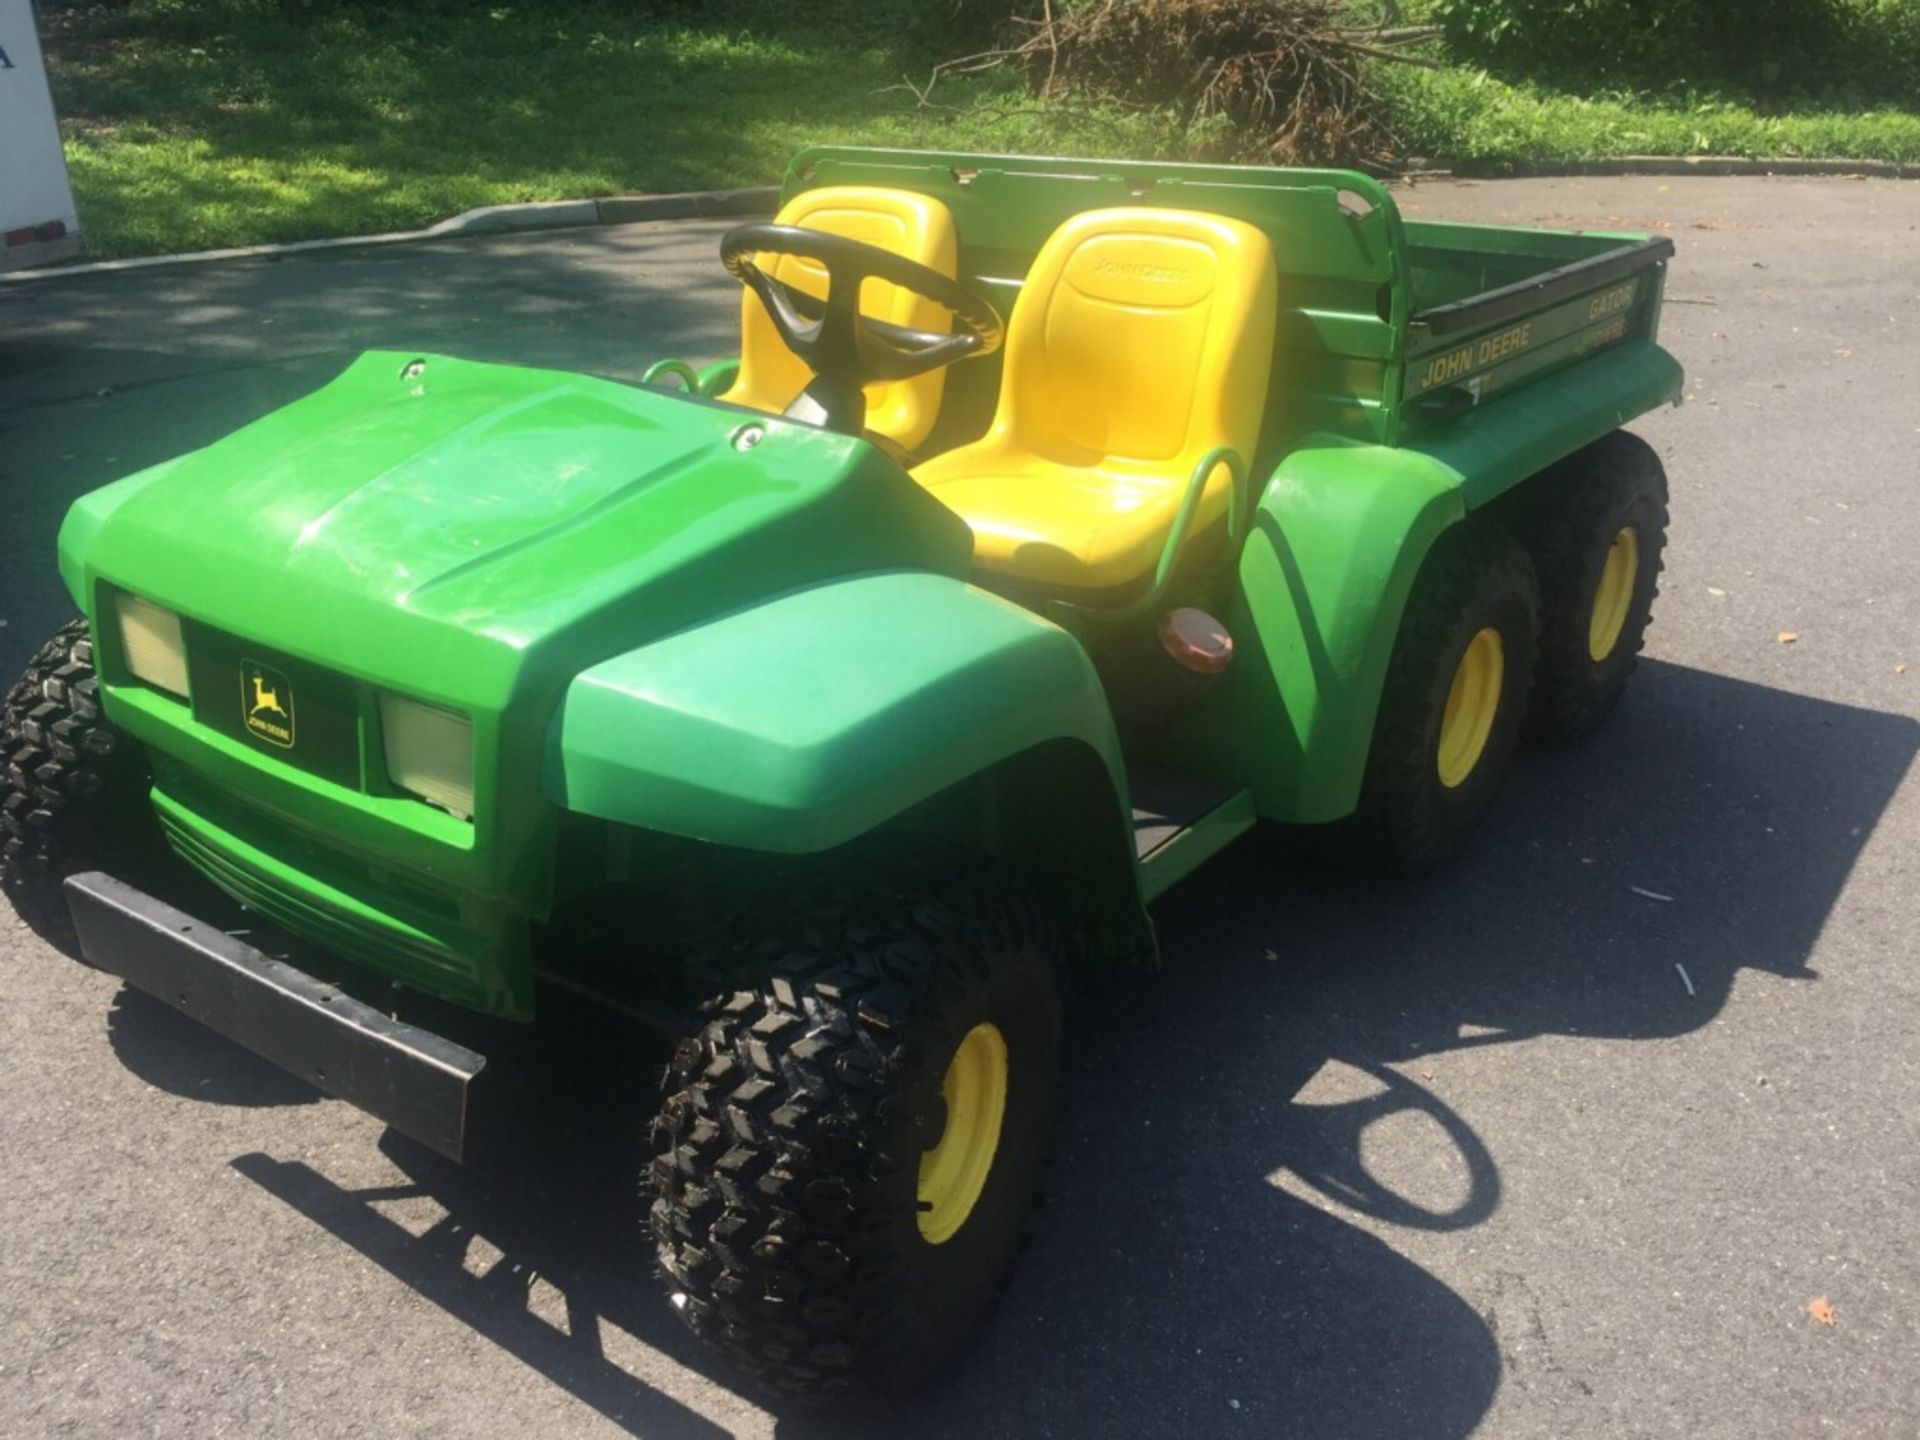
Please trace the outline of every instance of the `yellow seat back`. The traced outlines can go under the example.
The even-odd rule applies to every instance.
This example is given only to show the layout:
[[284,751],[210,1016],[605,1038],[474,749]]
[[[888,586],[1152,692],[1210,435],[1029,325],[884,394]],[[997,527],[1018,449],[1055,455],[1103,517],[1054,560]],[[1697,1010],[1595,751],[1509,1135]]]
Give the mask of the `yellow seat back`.
[[[1264,415],[1273,349],[1277,298],[1276,264],[1264,233],[1245,223],[1210,214],[1162,208],[1123,208],[1082,213],[1054,231],[1035,261],[1011,315],[998,408],[986,437],[919,466],[915,477],[974,526],[979,564],[1041,583],[1097,587],[1127,584],[1152,571],[1195,466],[1207,450],[1226,444],[1250,462]],[[1223,466],[1209,479],[1195,528],[1224,514],[1231,482]]]
[[[810,190],[789,201],[776,217],[777,223],[815,229],[884,248],[951,277],[956,274],[958,246],[952,215],[942,202],[916,193],[882,188],[845,186]],[[758,298],[749,289],[743,293],[741,366],[734,385],[717,398],[774,413],[783,412],[812,379],[811,370],[783,344]],[[937,418],[944,385],[943,368],[910,379],[867,386],[867,428],[911,451],[923,441]],[[869,278],[861,288],[861,312],[869,317],[918,329],[945,332],[951,325],[945,308],[885,281]],[[759,262],[772,277],[818,298],[826,295],[826,272],[817,262],[794,256],[765,256]]]

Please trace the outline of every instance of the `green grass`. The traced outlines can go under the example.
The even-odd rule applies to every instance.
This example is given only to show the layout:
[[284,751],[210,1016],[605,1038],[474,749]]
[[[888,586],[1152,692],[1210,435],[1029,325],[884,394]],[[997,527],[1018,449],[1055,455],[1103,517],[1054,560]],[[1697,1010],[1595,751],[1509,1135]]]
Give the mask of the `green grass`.
[[[1038,106],[1005,82],[942,86],[937,109],[920,108],[902,82],[969,44],[949,30],[949,0],[719,0],[534,0],[496,5],[434,0],[48,0],[42,16],[80,212],[96,256],[114,257],[415,227],[480,204],[776,182],[793,151],[814,141],[1147,156],[1210,155],[1222,137],[1188,133],[1172,114],[1086,104]],[[1815,155],[1920,161],[1920,114],[1802,107],[1771,116],[1730,101],[1581,98],[1454,71],[1392,69],[1383,74],[1409,152],[1447,158],[1543,160],[1629,153]]]
[[1509,84],[1474,70],[1414,71],[1396,68],[1380,78],[1396,104],[1396,133],[1410,153],[1459,161],[1532,163],[1639,155],[1714,155],[1770,159],[1800,157],[1920,163],[1920,110],[1848,109],[1805,100],[1776,113],[1764,113],[1754,104],[1710,94],[1697,96],[1567,95],[1532,84]]
[[109,257],[410,228],[483,204],[777,182],[793,152],[812,141],[1149,152],[1166,139],[1162,120],[1090,110],[1037,116],[1018,97],[957,90],[963,113],[919,108],[901,78],[923,78],[951,38],[848,25],[875,6],[768,7],[757,26],[657,18],[664,8],[590,1],[485,7],[444,0],[395,5],[314,0],[134,0],[129,4],[71,4],[49,10],[49,52],[78,206],[95,255]]

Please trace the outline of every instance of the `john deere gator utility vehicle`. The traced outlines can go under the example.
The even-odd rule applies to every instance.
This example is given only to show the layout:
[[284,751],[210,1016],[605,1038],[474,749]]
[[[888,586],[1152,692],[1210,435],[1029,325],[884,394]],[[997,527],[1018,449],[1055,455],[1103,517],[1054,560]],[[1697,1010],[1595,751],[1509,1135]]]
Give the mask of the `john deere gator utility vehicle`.
[[[461,1152],[480,1055],[353,998],[394,983],[492,1015],[537,1020],[546,981],[682,1028],[652,1127],[651,1241],[683,1319],[755,1375],[787,1391],[912,1390],[951,1365],[1010,1277],[1056,1102],[1063,966],[1152,962],[1151,900],[1259,821],[1284,822],[1393,867],[1430,865],[1454,850],[1485,811],[1523,726],[1561,737],[1593,728],[1621,695],[1650,615],[1667,514],[1662,466],[1621,424],[1680,395],[1682,369],[1656,342],[1668,240],[1405,221],[1383,187],[1358,173],[816,148],[791,165],[779,219],[730,231],[718,258],[744,284],[741,356],[703,369],[669,358],[641,384],[410,353],[367,353],[324,389],[221,440],[80,499],[59,535],[60,572],[79,610],[5,698],[0,844],[15,905],[50,928],[68,918],[84,956],[448,1154]],[[323,979],[149,893],[148,835],[309,951],[344,962]]]

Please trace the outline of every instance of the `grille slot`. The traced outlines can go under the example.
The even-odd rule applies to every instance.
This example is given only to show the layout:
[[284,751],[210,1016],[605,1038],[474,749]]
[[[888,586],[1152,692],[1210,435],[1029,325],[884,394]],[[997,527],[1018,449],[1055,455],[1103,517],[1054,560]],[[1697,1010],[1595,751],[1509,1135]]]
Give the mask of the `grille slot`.
[[414,977],[436,989],[469,991],[478,987],[478,971],[474,961],[456,949],[409,928],[400,920],[384,925],[351,911],[331,906],[315,894],[298,894],[230,850],[213,843],[167,803],[155,808],[172,849],[230,895],[299,936],[353,959],[360,959],[400,978]]

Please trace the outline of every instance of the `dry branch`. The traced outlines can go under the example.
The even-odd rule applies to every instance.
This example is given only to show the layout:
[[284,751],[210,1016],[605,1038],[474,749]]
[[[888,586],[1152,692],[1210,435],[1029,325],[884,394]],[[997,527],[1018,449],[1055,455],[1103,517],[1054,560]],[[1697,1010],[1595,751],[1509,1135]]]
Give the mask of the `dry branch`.
[[1035,96],[1056,101],[1073,94],[1138,106],[1170,106],[1192,133],[1194,122],[1223,117],[1233,158],[1273,163],[1385,163],[1394,148],[1381,97],[1368,81],[1366,62],[1434,64],[1402,49],[1437,36],[1437,26],[1360,26],[1337,0],[1095,0],[1072,6],[1044,0],[1038,13],[1013,18],[999,47],[944,62],[920,94],[925,105],[937,80],[1012,67]]

